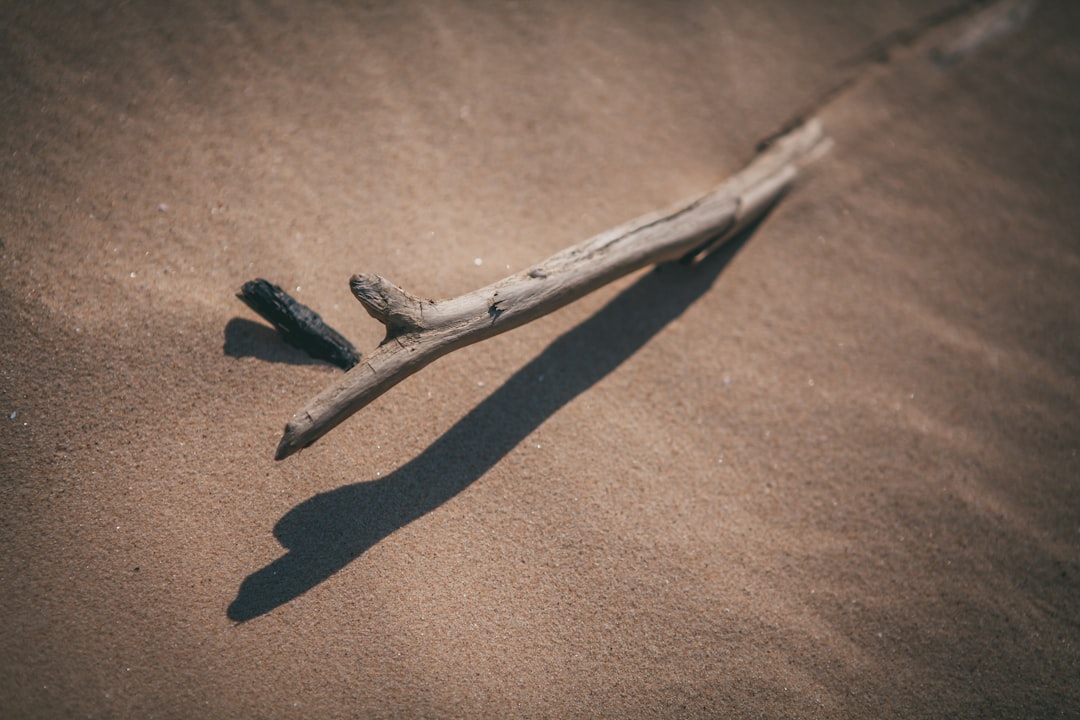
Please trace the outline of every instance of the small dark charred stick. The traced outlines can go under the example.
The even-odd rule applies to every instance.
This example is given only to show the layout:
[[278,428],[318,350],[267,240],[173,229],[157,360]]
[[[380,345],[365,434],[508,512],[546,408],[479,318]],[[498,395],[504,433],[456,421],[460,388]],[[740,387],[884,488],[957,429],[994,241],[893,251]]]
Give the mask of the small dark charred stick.
[[320,315],[296,300],[278,286],[260,278],[246,282],[236,296],[276,328],[287,343],[318,359],[324,360],[345,370],[352,368],[360,361],[360,354],[350,342],[338,332],[324,323]]

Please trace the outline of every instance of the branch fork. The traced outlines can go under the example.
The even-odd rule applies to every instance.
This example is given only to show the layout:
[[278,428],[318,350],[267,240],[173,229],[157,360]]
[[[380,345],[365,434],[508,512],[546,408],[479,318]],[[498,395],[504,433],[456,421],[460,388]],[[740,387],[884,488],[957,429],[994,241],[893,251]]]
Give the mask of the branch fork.
[[560,252],[542,262],[488,286],[451,299],[425,300],[374,274],[362,273],[351,277],[350,289],[368,313],[386,327],[386,335],[379,347],[290,418],[275,455],[280,460],[309,445],[401,381],[447,353],[520,326],[553,311],[618,278],[648,265],[677,260],[696,262],[759,218],[790,186],[802,166],[826,152],[832,144],[823,134],[820,122],[813,119],[772,142],[747,167],[710,192],[665,211],[653,213],[624,224]]

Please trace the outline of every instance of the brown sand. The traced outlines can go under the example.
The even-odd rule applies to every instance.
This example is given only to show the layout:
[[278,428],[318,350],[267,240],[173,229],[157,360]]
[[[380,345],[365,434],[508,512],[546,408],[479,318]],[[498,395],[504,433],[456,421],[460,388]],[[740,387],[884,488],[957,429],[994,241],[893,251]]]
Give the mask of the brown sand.
[[[6,3],[0,14],[0,128],[0,290],[7,316],[0,347],[1,717],[697,716],[702,717],[1080,717],[1080,4],[1045,1],[1025,28],[946,70],[927,61],[933,31],[883,65],[855,64],[876,42],[953,6],[928,0],[882,2],[405,4],[371,10],[354,3]],[[260,275],[286,286],[365,350],[380,338],[346,288],[351,272],[376,271],[423,295],[448,296],[471,290],[619,222],[709,188],[749,159],[755,142],[855,71],[864,78],[822,110],[836,147],[733,257],[628,278],[530,326],[451,355],[403,384],[297,457],[271,461],[284,420],[338,372],[285,346],[232,295],[242,282]]]

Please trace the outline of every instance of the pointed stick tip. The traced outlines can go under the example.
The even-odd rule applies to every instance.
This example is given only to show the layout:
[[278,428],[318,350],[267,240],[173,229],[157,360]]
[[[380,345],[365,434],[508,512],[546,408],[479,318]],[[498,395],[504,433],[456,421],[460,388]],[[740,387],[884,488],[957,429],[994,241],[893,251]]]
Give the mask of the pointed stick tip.
[[292,455],[305,447],[311,443],[305,443],[304,441],[302,428],[296,423],[290,420],[287,424],[282,437],[277,447],[275,454],[274,461],[280,461]]

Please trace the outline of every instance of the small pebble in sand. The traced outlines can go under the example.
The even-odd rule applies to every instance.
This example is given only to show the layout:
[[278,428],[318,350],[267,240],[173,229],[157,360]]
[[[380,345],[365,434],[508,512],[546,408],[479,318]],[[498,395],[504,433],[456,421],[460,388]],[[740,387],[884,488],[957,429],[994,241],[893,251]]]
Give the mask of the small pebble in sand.
[[479,257],[478,257],[474,259],[474,265],[478,267],[483,265],[483,259]]
[[9,420],[15,420],[17,416],[17,411],[12,411],[9,416]]
[[169,206],[165,203],[160,203],[157,207],[158,212],[163,213],[167,211]]

